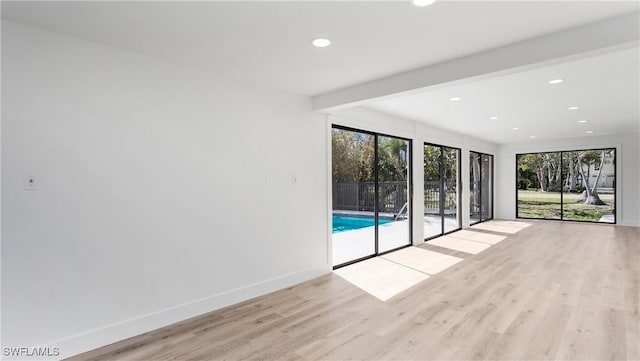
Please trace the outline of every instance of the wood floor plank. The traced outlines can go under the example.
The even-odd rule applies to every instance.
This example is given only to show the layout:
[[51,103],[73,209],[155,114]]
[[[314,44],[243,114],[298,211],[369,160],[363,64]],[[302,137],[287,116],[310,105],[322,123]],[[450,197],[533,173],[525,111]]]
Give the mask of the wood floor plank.
[[520,356],[520,360],[530,360],[534,359],[541,360],[553,360],[558,350],[560,340],[566,330],[567,324],[571,315],[571,307],[561,303],[556,302],[552,302],[549,308],[538,325],[524,351]]
[[[546,360],[557,359],[640,360],[640,228],[561,222],[502,222],[498,221],[460,235],[496,241],[482,244],[475,254],[446,249],[426,243],[420,249],[463,258],[384,302],[334,274],[326,275],[301,284],[231,306],[76,356],[71,360],[347,360],[484,360]],[[416,268],[425,270],[432,266],[414,259],[406,252],[388,257],[396,262],[405,261]],[[505,239],[498,242],[496,236],[502,229]],[[389,284],[395,281],[380,275]],[[479,236],[469,232],[486,232]]]

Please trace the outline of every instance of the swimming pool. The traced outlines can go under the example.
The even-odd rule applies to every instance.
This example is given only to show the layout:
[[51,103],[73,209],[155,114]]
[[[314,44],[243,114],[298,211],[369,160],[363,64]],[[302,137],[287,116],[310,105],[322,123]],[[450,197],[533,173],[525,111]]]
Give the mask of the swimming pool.
[[[334,215],[332,218],[332,233],[336,233],[368,227],[373,226],[374,224],[374,217],[360,217],[338,216]],[[384,224],[392,222],[392,219],[387,219],[379,218],[379,224]]]

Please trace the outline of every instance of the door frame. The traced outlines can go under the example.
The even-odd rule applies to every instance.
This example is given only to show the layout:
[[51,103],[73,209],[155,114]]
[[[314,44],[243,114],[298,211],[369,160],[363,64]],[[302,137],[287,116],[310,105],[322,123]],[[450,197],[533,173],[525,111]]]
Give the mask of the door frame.
[[[461,177],[462,169],[462,152],[461,148],[427,142],[423,142],[423,147],[425,146],[440,147],[440,163],[439,167],[440,179],[440,206],[441,228],[440,234],[435,235],[423,238],[425,242],[462,229],[462,221],[460,209],[462,204],[462,181]],[[453,149],[457,151],[457,177],[456,181],[457,193],[457,213],[456,217],[458,222],[458,228],[451,230],[445,232],[444,223],[444,190],[443,161],[444,157],[443,148]],[[424,174],[423,176],[423,184],[424,182]]]
[[[469,157],[473,153],[478,154],[480,160],[479,191],[480,206],[479,215],[479,220],[475,222],[471,223],[471,213],[469,219],[470,223],[469,224],[470,226],[494,219],[494,204],[495,202],[494,197],[495,193],[494,188],[495,181],[494,176],[494,167],[495,159],[494,155],[486,153],[469,150]],[[487,218],[483,218],[482,209],[482,172],[483,164],[482,160],[482,156],[487,156],[491,157],[491,165],[490,169],[491,181],[491,217]],[[472,172],[472,167],[470,167],[470,172]]]
[[[413,242],[413,178],[413,140],[408,138],[350,127],[331,123],[331,130],[336,129],[366,134],[374,136],[374,231],[374,249],[375,253],[336,265],[331,265],[334,270],[339,268],[382,255],[404,248],[412,246]],[[408,206],[407,217],[409,225],[409,237],[408,244],[381,252],[379,250],[379,171],[378,163],[379,159],[378,150],[378,140],[380,136],[399,139],[407,142],[407,150],[408,154],[407,161],[407,175],[408,181],[407,198]],[[330,152],[329,169],[333,170],[332,158],[333,150],[330,146]],[[333,213],[333,200],[330,209]],[[331,182],[333,182],[332,176],[330,174]]]

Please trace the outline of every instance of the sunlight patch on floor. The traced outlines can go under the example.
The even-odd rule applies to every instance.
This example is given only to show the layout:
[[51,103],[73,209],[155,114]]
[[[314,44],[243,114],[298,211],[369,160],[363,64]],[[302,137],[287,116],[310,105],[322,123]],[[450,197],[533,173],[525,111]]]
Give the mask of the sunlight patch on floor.
[[464,259],[416,247],[409,247],[381,256],[381,257],[413,269],[426,273],[430,275],[434,275],[462,261]]
[[368,293],[382,301],[386,301],[396,295],[408,289],[429,278],[430,276],[426,274],[379,257],[369,259],[334,270],[334,273]]
[[506,226],[514,227],[523,229],[528,227],[532,225],[533,224],[525,222],[519,221],[515,221],[497,220],[493,220],[488,223]]
[[450,235],[444,235],[446,236],[439,237],[429,241],[428,240],[428,244],[450,249],[471,254],[477,254],[487,249],[491,246],[490,244],[458,238]]
[[480,242],[489,244],[494,245],[506,239],[508,237],[504,236],[498,235],[481,232],[479,232],[468,230],[460,230],[448,235],[452,237],[473,241]]
[[[335,274],[382,301],[386,301],[404,291],[462,261],[464,259],[413,246],[333,270]],[[430,240],[427,244],[445,248],[470,254],[477,254],[506,239],[506,236],[484,232],[489,231],[499,233],[514,234],[530,226],[531,223],[511,221],[491,221],[474,225],[470,229],[462,230]]]
[[471,226],[471,229],[476,229],[490,231],[499,233],[514,234],[519,232],[526,227],[530,226],[530,224],[524,222],[506,221],[488,221],[490,222],[481,223]]

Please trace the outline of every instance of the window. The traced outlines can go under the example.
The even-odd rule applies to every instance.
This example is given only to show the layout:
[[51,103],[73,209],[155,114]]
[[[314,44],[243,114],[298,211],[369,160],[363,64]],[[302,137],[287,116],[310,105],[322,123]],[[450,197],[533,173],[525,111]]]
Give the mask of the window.
[[581,221],[607,223],[615,223],[616,165],[615,161],[616,149],[612,148],[584,150],[517,154],[516,159],[517,218],[530,218]]

